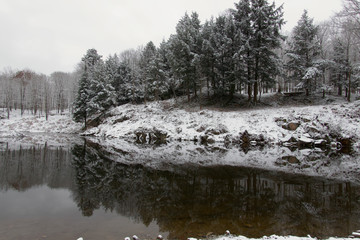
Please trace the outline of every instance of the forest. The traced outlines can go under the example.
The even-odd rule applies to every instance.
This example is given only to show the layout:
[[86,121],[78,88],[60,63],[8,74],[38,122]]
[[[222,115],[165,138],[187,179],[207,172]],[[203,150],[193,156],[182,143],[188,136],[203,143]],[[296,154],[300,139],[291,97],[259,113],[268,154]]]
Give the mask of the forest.
[[186,13],[178,22],[172,35],[157,46],[151,41],[142,46],[104,57],[94,49],[88,49],[73,72],[54,72],[49,76],[26,69],[21,70],[5,69],[0,73],[0,106],[3,110],[4,117],[10,118],[12,110],[20,109],[22,114],[26,111],[48,117],[50,112],[56,110],[59,114],[69,110],[73,115],[75,121],[85,122],[95,114],[104,112],[112,107],[127,103],[142,103],[184,96],[188,102],[195,101],[203,96],[214,99],[226,97],[230,100],[237,94],[245,95],[249,104],[256,105],[259,101],[261,94],[271,92],[300,92],[307,96],[315,94],[333,94],[346,97],[350,101],[355,93],[359,92],[360,82],[360,0],[344,0],[344,9],[327,21],[317,24],[305,9],[297,24],[289,34],[283,32],[282,27],[285,23],[283,16],[283,6],[277,7],[266,0],[241,0],[220,15],[201,23],[197,12]]

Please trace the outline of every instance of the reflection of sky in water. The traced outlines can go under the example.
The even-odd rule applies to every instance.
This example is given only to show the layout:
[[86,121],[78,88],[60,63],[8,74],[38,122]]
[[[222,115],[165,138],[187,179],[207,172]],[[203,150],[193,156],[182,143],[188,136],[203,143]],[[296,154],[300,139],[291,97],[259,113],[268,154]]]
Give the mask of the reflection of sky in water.
[[35,215],[43,217],[50,217],[53,215],[66,215],[73,211],[77,209],[76,205],[70,197],[71,193],[67,190],[63,189],[58,189],[56,190],[43,186],[37,187],[21,192],[10,190],[0,193],[0,210],[1,212],[0,219],[8,219],[22,217],[27,217]]
[[58,239],[76,239],[81,236],[87,240],[94,239],[122,239],[126,236],[131,236],[135,234],[146,236],[145,233],[150,234],[154,238],[158,233],[158,227],[153,223],[148,227],[134,222],[130,219],[102,209],[96,210],[91,217],[83,217],[73,200],[70,191],[62,189],[51,189],[45,186],[31,188],[21,192],[10,190],[0,192],[0,240],[21,239],[35,239],[39,238]]
[[360,205],[359,187],[349,183],[329,181],[322,178],[314,178],[257,169],[229,166],[216,166],[174,165],[172,171],[158,170],[142,165],[125,165],[104,157],[101,148],[90,145],[74,145],[72,149],[52,148],[42,145],[32,148],[10,149],[0,152],[0,240],[19,239],[76,239],[81,236],[85,239],[122,239],[126,236],[138,235],[142,239],[154,239],[159,233],[170,238],[183,239],[190,236],[199,237],[211,232],[222,235],[227,228],[233,233],[253,237],[275,234],[281,235],[344,236],[360,228]]

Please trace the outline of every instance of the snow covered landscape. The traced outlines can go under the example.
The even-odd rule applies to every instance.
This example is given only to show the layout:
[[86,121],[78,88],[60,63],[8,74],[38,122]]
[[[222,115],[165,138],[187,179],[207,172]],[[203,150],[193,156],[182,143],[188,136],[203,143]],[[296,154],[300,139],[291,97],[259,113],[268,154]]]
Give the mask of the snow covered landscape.
[[240,0],[236,2],[197,0],[142,2],[102,2],[98,0],[79,4],[66,0],[49,4],[44,0],[33,2],[4,0],[1,13],[3,34],[0,85],[0,239],[76,239],[80,240],[124,238],[133,234],[132,240],[148,240],[161,233],[157,239],[220,240],[315,240],[319,238],[333,240],[360,238],[360,0],[302,1],[294,5],[296,1]]
[[326,105],[294,107],[288,106],[277,108],[220,111],[207,109],[190,111],[178,106],[174,100],[168,100],[138,105],[128,104],[117,107],[109,111],[99,124],[83,132],[81,124],[73,122],[69,114],[50,116],[47,122],[43,116],[18,116],[14,115],[9,119],[2,119],[0,123],[0,136],[11,141],[14,137],[16,142],[46,142],[56,144],[56,139],[62,139],[60,135],[56,137],[50,134],[73,134],[77,133],[96,143],[104,150],[112,154],[115,161],[124,162],[130,164],[145,164],[158,168],[167,164],[178,164],[193,163],[205,165],[213,164],[244,166],[339,179],[360,183],[360,159],[359,155],[360,141],[359,117],[360,113],[360,101],[334,103]]

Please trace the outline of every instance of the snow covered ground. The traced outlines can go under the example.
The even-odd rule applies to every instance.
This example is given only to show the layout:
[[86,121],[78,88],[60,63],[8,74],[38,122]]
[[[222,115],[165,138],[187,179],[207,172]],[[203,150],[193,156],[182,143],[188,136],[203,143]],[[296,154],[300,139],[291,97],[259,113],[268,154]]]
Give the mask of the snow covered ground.
[[[173,100],[154,102],[143,105],[126,104],[111,110],[99,126],[91,128],[81,134],[88,136],[105,151],[113,155],[114,160],[130,164],[144,164],[159,168],[171,165],[191,163],[206,165],[223,164],[258,168],[339,179],[360,183],[360,101],[315,106],[271,108],[248,110],[226,111],[206,110],[190,111],[178,107]],[[0,119],[0,137],[22,142],[50,142],[62,141],[58,134],[80,133],[82,125],[72,121],[70,114],[50,116],[47,122],[44,117],[28,115],[21,117],[19,113],[12,113],[10,119]],[[352,140],[353,153],[349,154],[339,154],[340,141]],[[157,132],[166,137],[167,144],[157,145],[148,143],[154,139]],[[135,144],[136,133],[142,143]],[[247,142],[244,150],[243,141]]]
[[[129,164],[138,163],[158,168],[164,167],[169,168],[178,164],[233,165],[258,168],[339,179],[360,183],[360,149],[360,101],[327,105],[306,107],[290,107],[229,111],[204,110],[190,111],[178,107],[173,100],[161,102],[155,102],[144,105],[134,105],[128,104],[112,109],[108,115],[99,126],[89,129],[81,134],[89,136],[89,140],[95,143],[104,151],[110,153],[116,161]],[[21,117],[18,112],[12,112],[10,119],[0,119],[0,141],[20,142],[52,142],[73,141],[78,141],[72,134],[81,133],[82,125],[72,121],[70,114],[58,115],[52,114],[46,122],[45,116],[33,116],[28,114]],[[136,133],[145,133],[145,142],[150,141],[151,134],[160,133],[167,137],[167,144],[156,145],[147,143],[135,143]],[[338,146],[336,142],[341,139],[351,139],[354,151],[351,155],[345,154],[338,154]],[[310,237],[274,236],[260,238],[263,239],[292,240],[314,240]],[[242,236],[218,236],[215,240],[253,240]],[[321,140],[335,142],[329,151],[319,147]],[[312,144],[310,148],[289,148],[299,143],[303,145]],[[239,146],[247,139],[250,143],[246,151]],[[348,238],[330,238],[331,240]]]
[[37,115],[35,116],[27,112],[26,111],[22,117],[19,110],[12,111],[10,115],[10,119],[6,119],[6,114],[3,109],[0,113],[0,118],[2,115],[2,119],[0,119],[0,137],[14,137],[23,135],[25,133],[57,133],[70,134],[79,133],[82,126],[82,124],[76,123],[72,120],[70,113],[58,114],[54,113],[49,116],[48,120],[42,115]]
[[[160,102],[154,102],[144,105],[136,105],[128,104],[120,106],[111,110],[108,117],[98,126],[88,130],[82,135],[101,137],[109,139],[120,138],[134,139],[136,132],[152,133],[156,130],[166,133],[168,141],[179,140],[191,141],[196,140],[201,141],[202,137],[206,136],[207,142],[236,142],[245,131],[258,137],[251,144],[256,145],[256,141],[262,135],[268,143],[286,142],[292,137],[299,140],[315,142],[326,135],[338,135],[338,138],[351,138],[355,150],[360,148],[360,101],[349,103],[303,107],[292,107],[270,108],[251,110],[225,111],[204,110],[194,111],[187,111],[181,108],[177,108],[173,100]],[[34,133],[63,133],[67,134],[80,133],[82,125],[73,121],[69,113],[60,115],[52,114],[47,121],[44,116],[35,116],[28,114],[21,116],[19,111],[12,111],[10,119],[0,119],[0,137],[18,136],[27,132]],[[288,130],[286,126],[294,123],[300,125],[294,130]]]
[[[271,236],[265,236],[259,239],[248,238],[243,236],[235,236],[231,237],[225,236],[215,238],[214,240],[317,240],[317,238],[313,238],[309,236],[307,237],[286,236],[281,236],[273,235]],[[330,238],[327,240],[347,240],[354,239],[356,238]],[[188,240],[195,240],[195,238],[188,238]]]
[[[222,236],[212,237],[207,238],[207,239],[216,240],[317,240],[317,238],[314,238],[310,236],[305,237],[289,236],[279,236],[275,235],[269,236],[265,236],[261,238],[248,238],[244,236],[236,236],[227,234]],[[347,240],[360,239],[359,233],[360,231],[356,231],[358,232],[355,232],[347,238],[341,238],[333,237],[326,239],[329,240]],[[187,240],[199,240],[196,238],[188,237]],[[76,240],[86,240],[81,237]],[[125,240],[130,240],[130,237],[126,237]],[[137,237],[135,238],[133,236],[133,239],[138,239]],[[162,237],[158,238],[156,239],[163,239]]]
[[[360,160],[359,156],[360,140],[360,101],[349,103],[345,102],[336,104],[305,107],[292,107],[257,109],[258,110],[221,111],[209,110],[187,111],[182,108],[176,108],[176,104],[171,101],[155,102],[145,105],[135,105],[127,104],[113,109],[108,117],[97,127],[90,129],[83,134],[102,138],[97,142],[115,155],[120,152],[129,154],[119,156],[118,160],[122,162],[135,163],[144,163],[158,167],[165,163],[178,164],[189,162],[203,164],[222,164],[261,168],[353,181],[360,183]],[[147,142],[155,138],[156,132],[168,136],[169,143],[165,145],[147,147],[143,144],[135,145],[127,143],[121,139],[132,139],[144,135],[140,142]],[[353,152],[349,155],[337,153],[346,140],[352,141]],[[244,141],[248,141],[248,150],[240,148]],[[183,144],[187,142],[195,140],[196,144]]]
[[[170,101],[164,102],[155,102],[145,105],[134,105],[128,104],[117,107],[110,112],[110,117],[106,118],[102,124],[85,132],[85,135],[90,135],[108,138],[135,138],[135,132],[145,132],[149,133],[157,130],[166,133],[169,140],[196,140],[201,141],[202,137],[205,136],[212,141],[218,142],[235,141],[246,131],[251,135],[261,135],[266,138],[267,142],[275,143],[284,142],[292,137],[296,139],[307,141],[314,141],[323,137],[329,134],[338,135],[338,138],[351,138],[354,142],[354,148],[358,149],[360,145],[360,101],[355,102],[321,106],[272,108],[256,110],[223,111],[205,110],[189,112],[183,109],[173,107],[174,102]],[[285,125],[292,123],[300,125],[295,131],[287,130]]]
[[[215,240],[317,240],[317,238],[307,237],[286,236],[281,236],[273,235],[271,236],[264,236],[263,238],[257,239],[248,238],[243,236],[242,236],[226,237],[228,236],[220,237],[216,238]],[[355,238],[330,238],[327,240],[348,240],[353,239]],[[191,238],[187,240],[195,240]]]

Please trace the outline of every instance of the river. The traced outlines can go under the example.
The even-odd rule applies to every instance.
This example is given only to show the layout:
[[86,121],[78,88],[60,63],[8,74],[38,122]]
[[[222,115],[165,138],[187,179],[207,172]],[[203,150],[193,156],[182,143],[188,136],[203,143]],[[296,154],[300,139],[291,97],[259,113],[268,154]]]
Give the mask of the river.
[[190,163],[173,164],[169,167],[155,167],[145,162],[131,164],[117,161],[109,152],[104,153],[95,143],[81,141],[57,146],[37,143],[26,143],[2,142],[0,154],[0,240],[41,239],[76,239],[80,236],[87,240],[96,239],[119,239],[136,234],[142,239],[155,239],[159,233],[169,239],[185,239],[189,237],[203,238],[210,234],[221,235],[228,229],[232,234],[256,237],[268,236],[273,234],[282,235],[311,236],[321,238],[333,236],[346,237],[353,231],[360,229],[360,186],[356,183],[294,174],[271,170],[222,164],[205,165]]

